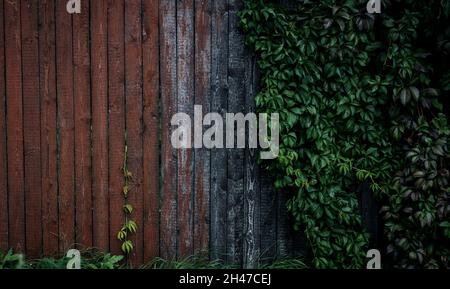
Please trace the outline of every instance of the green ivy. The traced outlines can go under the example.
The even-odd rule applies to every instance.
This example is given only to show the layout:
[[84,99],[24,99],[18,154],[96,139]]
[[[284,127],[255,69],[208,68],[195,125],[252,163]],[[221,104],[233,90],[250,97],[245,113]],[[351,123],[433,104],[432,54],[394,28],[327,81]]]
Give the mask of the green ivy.
[[138,226],[135,221],[131,218],[134,208],[129,201],[129,194],[131,190],[131,183],[133,179],[132,173],[128,168],[128,147],[129,146],[125,145],[124,153],[124,157],[122,170],[124,181],[124,185],[122,189],[122,192],[125,202],[122,208],[124,213],[125,219],[123,224],[121,228],[117,234],[117,238],[122,242],[121,249],[126,255],[128,257],[134,249],[133,242],[130,238],[132,234],[136,234]]
[[448,95],[450,74],[446,56],[450,47],[448,23],[449,1],[383,1],[383,13],[377,16],[365,13],[367,1],[353,0],[301,1],[296,9],[288,10],[269,1],[257,0],[246,0],[244,9],[240,12],[241,24],[246,34],[247,43],[259,56],[258,64],[261,75],[261,91],[254,97],[259,112],[280,113],[281,133],[280,154],[276,160],[264,163],[276,176],[276,188],[290,196],[287,206],[295,221],[295,228],[304,230],[313,256],[312,263],[318,268],[360,268],[364,266],[369,237],[362,225],[357,196],[358,187],[366,182],[383,204],[387,249],[394,267],[448,267],[449,252],[445,245],[449,240],[449,149],[449,129],[441,100]]

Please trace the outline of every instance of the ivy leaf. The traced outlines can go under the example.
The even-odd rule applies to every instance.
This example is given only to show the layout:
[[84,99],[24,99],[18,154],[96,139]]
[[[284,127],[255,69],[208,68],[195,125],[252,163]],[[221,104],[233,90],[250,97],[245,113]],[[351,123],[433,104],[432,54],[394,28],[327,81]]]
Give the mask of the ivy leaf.
[[131,240],[126,240],[128,241],[123,242],[121,248],[124,253],[129,254],[130,254],[134,247],[133,248],[133,244]]
[[419,99],[420,94],[419,90],[415,87],[411,86],[409,89],[414,99],[414,100],[418,101]]
[[130,204],[125,204],[123,207],[124,212],[128,214],[131,214],[133,211],[133,206]]
[[121,241],[125,240],[127,237],[127,232],[124,230],[120,230],[118,233],[117,238]]
[[400,100],[403,105],[405,105],[409,102],[411,98],[411,94],[409,89],[404,88],[404,89],[401,90],[400,95]]
[[421,171],[418,171],[414,172],[413,176],[416,178],[421,178],[425,176],[425,172]]

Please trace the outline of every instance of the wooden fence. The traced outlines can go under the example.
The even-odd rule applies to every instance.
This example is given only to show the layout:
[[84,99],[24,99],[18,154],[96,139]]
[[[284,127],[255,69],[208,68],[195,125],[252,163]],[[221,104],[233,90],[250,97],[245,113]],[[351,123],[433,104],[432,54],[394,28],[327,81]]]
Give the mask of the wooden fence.
[[170,118],[178,111],[193,113],[194,104],[203,104],[203,112],[248,112],[254,110],[253,97],[257,90],[257,74],[254,57],[246,51],[243,34],[239,30],[237,13],[243,2],[236,0],[82,0],[82,14],[69,15],[66,10],[66,0],[0,0],[0,250],[13,248],[34,257],[60,254],[71,247],[94,247],[120,254],[120,244],[116,236],[124,220],[122,195],[124,148],[128,146],[128,168],[134,175],[129,199],[135,208],[132,217],[139,225],[134,240],[133,263],[139,264],[158,256],[169,259],[204,253],[212,259],[221,258],[250,268],[260,259],[297,254],[296,245],[303,244],[291,231],[284,206],[285,196],[272,190],[272,181],[256,164],[255,151],[246,149],[212,149],[173,150],[170,141],[172,129]]

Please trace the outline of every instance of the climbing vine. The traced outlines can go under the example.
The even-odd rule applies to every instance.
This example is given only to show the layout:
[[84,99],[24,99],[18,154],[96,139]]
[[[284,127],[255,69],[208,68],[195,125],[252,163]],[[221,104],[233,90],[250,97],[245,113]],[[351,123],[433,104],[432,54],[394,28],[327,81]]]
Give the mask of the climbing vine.
[[287,207],[295,222],[295,228],[303,230],[309,242],[313,265],[318,268],[363,268],[370,235],[363,229],[358,200],[358,188],[366,182],[384,206],[381,211],[385,224],[385,250],[393,267],[448,267],[450,230],[449,215],[449,128],[444,104],[449,91],[450,75],[447,55],[450,49],[449,1],[383,1],[383,13],[379,15],[366,14],[367,1],[353,0],[299,1],[295,9],[288,10],[272,1],[247,0],[240,16],[247,43],[259,56],[258,64],[261,74],[261,91],[254,97],[259,112],[280,113],[281,133],[280,154],[276,160],[264,163],[276,176],[275,186],[281,193],[290,195]]
[[130,184],[132,180],[132,173],[128,169],[127,161],[128,159],[128,148],[125,144],[123,165],[122,169],[124,181],[124,185],[122,191],[124,199],[123,211],[125,216],[124,223],[118,233],[117,237],[122,243],[121,250],[128,256],[134,248],[132,240],[130,239],[130,235],[136,233],[137,229],[137,225],[135,221],[131,219],[131,215],[133,211],[133,205],[129,202]]

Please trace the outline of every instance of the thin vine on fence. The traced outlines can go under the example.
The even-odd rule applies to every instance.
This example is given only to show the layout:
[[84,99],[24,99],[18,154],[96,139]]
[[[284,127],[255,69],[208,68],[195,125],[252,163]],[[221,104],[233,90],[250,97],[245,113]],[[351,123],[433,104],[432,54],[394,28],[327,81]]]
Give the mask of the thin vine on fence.
[[122,171],[123,172],[124,184],[122,192],[124,199],[123,211],[125,216],[123,225],[119,231],[117,237],[122,243],[121,248],[124,253],[128,256],[134,248],[132,240],[130,239],[130,235],[135,234],[137,230],[137,225],[135,221],[131,219],[131,215],[133,211],[133,207],[129,200],[130,186],[132,179],[132,173],[128,169],[127,160],[128,162],[128,148],[125,144],[124,153],[124,157]]

